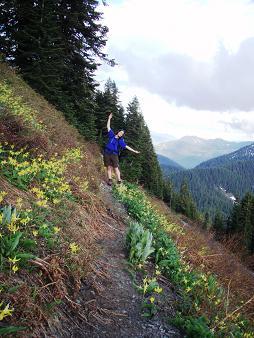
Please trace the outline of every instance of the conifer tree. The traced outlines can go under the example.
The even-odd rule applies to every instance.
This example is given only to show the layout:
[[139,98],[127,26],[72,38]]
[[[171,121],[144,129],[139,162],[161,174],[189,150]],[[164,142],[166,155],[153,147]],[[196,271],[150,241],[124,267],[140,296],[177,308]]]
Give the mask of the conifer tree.
[[128,104],[126,118],[126,133],[125,138],[128,145],[140,151],[139,155],[128,153],[122,164],[123,173],[125,178],[127,179],[141,184],[158,196],[162,197],[163,191],[163,182],[161,170],[158,163],[157,157],[154,150],[149,130],[145,122],[142,114],[140,110],[139,103],[137,97],[134,97],[132,101]]
[[232,234],[237,232],[240,231],[240,211],[241,207],[240,203],[235,203],[229,217],[228,216],[227,227],[227,232],[228,234]]
[[165,178],[163,182],[163,201],[171,208],[173,205],[173,194],[174,194],[172,182],[167,178]]
[[253,238],[254,230],[254,225],[252,221],[253,215],[254,202],[254,198],[253,194],[249,193],[247,193],[242,200],[241,203],[239,215],[238,230],[242,231],[243,237],[244,245],[247,249],[251,251],[252,247]]
[[152,192],[159,197],[163,198],[163,181],[161,169],[159,165],[158,161],[152,142],[150,134],[148,127],[144,124],[143,149],[142,151],[143,155],[141,158],[142,160],[142,178],[145,185]]
[[101,13],[97,11],[98,1],[94,0],[23,0],[7,0],[0,0],[0,27],[1,45],[0,50],[11,64],[18,67],[26,81],[52,103],[62,110],[70,121],[76,125],[84,135],[90,138],[95,138],[96,134],[95,125],[95,108],[93,100],[93,96],[96,84],[93,77],[98,64],[96,58],[106,59],[106,55],[102,51],[106,41],[107,28],[100,24]]
[[136,154],[128,153],[122,164],[122,171],[125,178],[130,181],[143,184],[144,181],[140,182],[142,179],[142,159],[143,153],[142,153],[144,146],[144,137],[143,133],[144,121],[143,117],[139,109],[138,99],[136,97],[128,104],[127,109],[126,118],[125,122],[126,128],[125,140],[127,144],[135,149],[139,150],[141,153],[137,156]]
[[251,228],[250,235],[248,243],[248,248],[251,254],[253,254],[254,252],[254,197],[253,195],[253,200],[251,208]]
[[250,253],[254,253],[254,195],[251,193],[247,193],[240,202],[235,204],[233,209],[230,215],[228,223],[228,233],[230,234],[234,233],[239,234],[239,239],[242,239],[242,244]]
[[208,212],[206,212],[204,218],[204,220],[202,226],[203,229],[208,229],[209,227],[210,221],[210,217]]
[[224,220],[222,213],[218,210],[217,210],[215,215],[214,217],[213,224],[213,228],[215,231],[215,238],[216,240],[220,240],[222,236],[225,231]]
[[115,82],[110,79],[108,79],[105,85],[104,91],[97,90],[95,95],[96,107],[96,121],[97,137],[99,144],[103,145],[103,136],[107,134],[106,125],[109,113],[113,113],[113,118],[111,124],[113,131],[116,132],[121,129],[125,129],[124,110],[119,98],[119,92]]
[[190,193],[186,179],[184,179],[181,185],[179,193],[177,199],[175,208],[177,212],[179,212],[194,220],[198,217],[198,214],[195,203],[194,202]]

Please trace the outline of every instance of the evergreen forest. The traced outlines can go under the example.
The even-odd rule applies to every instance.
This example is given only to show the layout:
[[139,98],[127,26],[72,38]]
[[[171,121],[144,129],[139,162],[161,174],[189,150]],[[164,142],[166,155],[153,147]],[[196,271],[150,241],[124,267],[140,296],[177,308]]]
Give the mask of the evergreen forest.
[[[134,97],[125,108],[121,103],[119,90],[114,80],[108,79],[102,89],[95,79],[95,72],[104,61],[114,67],[117,62],[104,52],[107,39],[108,28],[102,24],[102,14],[98,9],[100,2],[96,0],[42,0],[28,1],[0,0],[0,54],[1,60],[7,63],[36,91],[43,96],[54,106],[65,114],[66,119],[78,129],[85,139],[96,142],[100,145],[101,149],[107,140],[106,124],[109,113],[113,113],[112,128],[115,131],[122,129],[126,130],[125,139],[127,144],[140,151],[139,156],[126,151],[121,151],[121,166],[124,179],[140,184],[150,192],[161,198],[177,212],[181,213],[194,220],[199,220],[209,223],[215,219],[220,229],[220,219],[215,217],[218,209],[222,215],[224,227],[226,217],[230,216],[227,226],[230,231],[243,233],[243,242],[249,249],[253,250],[253,195],[244,196],[249,187],[253,187],[254,168],[253,160],[245,161],[236,161],[224,164],[215,168],[197,168],[192,170],[182,171],[177,167],[175,173],[164,179],[153,145],[150,133],[141,111],[138,98]],[[244,198],[241,203],[235,205],[218,190],[219,184],[239,198]],[[247,225],[242,224],[245,216],[248,220]],[[242,215],[237,217],[238,212]],[[248,207],[246,212],[246,202]]]

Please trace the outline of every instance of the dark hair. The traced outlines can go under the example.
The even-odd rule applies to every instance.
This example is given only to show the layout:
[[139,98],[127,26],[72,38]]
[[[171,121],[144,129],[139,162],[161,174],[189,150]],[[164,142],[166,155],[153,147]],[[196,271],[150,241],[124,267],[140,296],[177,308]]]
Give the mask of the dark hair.
[[[123,131],[125,135],[125,130],[123,129],[119,129],[116,133],[117,136],[119,132],[122,131]],[[123,135],[119,137],[119,138],[123,137]]]

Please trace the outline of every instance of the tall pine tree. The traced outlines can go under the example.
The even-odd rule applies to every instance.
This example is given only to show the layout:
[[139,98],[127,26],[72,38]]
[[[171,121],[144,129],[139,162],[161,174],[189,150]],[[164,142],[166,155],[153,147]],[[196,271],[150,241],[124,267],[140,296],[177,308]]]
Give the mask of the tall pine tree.
[[145,122],[142,114],[140,110],[138,99],[135,96],[132,101],[128,104],[126,118],[126,134],[125,138],[128,145],[140,151],[139,155],[128,153],[123,162],[123,171],[124,175],[127,179],[142,184],[146,188],[158,196],[162,197],[163,191],[163,182],[161,170],[153,146],[149,130]]
[[108,79],[105,85],[104,91],[97,90],[95,95],[96,107],[96,120],[97,138],[101,146],[103,143],[104,137],[107,132],[106,127],[108,116],[110,112],[113,114],[113,118],[111,122],[111,126],[114,132],[116,132],[121,129],[125,129],[124,109],[120,101],[119,96],[119,91],[114,81]]
[[188,186],[186,179],[182,182],[180,189],[177,199],[175,203],[175,209],[176,211],[181,213],[194,220],[197,219],[198,215],[197,209],[190,192]]
[[4,55],[6,60],[19,68],[25,80],[52,103],[62,110],[65,114],[80,130],[86,137],[95,138],[96,133],[93,96],[96,83],[93,78],[98,63],[96,59],[106,59],[106,55],[101,51],[106,43],[107,28],[100,24],[101,13],[97,11],[98,1],[92,0],[74,0],[70,1],[62,0],[15,0],[0,0],[0,50]]
[[230,234],[235,233],[239,234],[239,237],[242,241],[243,246],[250,252],[253,253],[254,251],[254,195],[251,193],[247,193],[241,201],[240,203],[235,204],[228,221],[228,231]]

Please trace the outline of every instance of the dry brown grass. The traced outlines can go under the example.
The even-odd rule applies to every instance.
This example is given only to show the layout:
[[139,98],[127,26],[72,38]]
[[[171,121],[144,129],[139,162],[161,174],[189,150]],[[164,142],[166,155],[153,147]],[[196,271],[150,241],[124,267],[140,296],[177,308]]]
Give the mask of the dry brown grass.
[[[183,226],[180,216],[173,213],[162,201],[155,198],[150,198],[153,204],[157,210],[165,215],[170,222],[176,223],[183,227],[184,231],[183,235],[171,234],[175,241],[179,249],[183,254],[185,260],[189,262],[194,269],[216,275],[218,280],[228,293],[229,304],[228,309],[229,311],[233,311],[238,308],[239,304],[244,304],[252,298],[251,302],[247,303],[241,310],[241,313],[254,322],[254,273],[244,265],[238,255],[234,254],[228,249],[234,245],[238,245],[238,240],[232,238],[230,243],[227,244],[229,248],[218,242],[214,240],[214,233],[203,230],[189,220],[185,219],[191,226]],[[253,256],[250,260],[253,260]]]
[[[27,84],[5,65],[0,63],[0,81],[6,79],[11,86],[16,95],[22,97],[24,102],[36,111],[38,120],[42,122],[46,128],[43,132],[33,130],[23,122],[21,118],[14,117],[10,111],[0,111],[4,116],[0,122],[0,142],[7,142],[13,144],[18,148],[26,146],[33,155],[43,154],[47,159],[57,152],[60,156],[67,150],[74,147],[80,147],[84,155],[83,159],[77,164],[70,164],[65,177],[71,186],[73,194],[78,198],[77,203],[66,200],[64,208],[59,208],[53,205],[49,206],[49,220],[61,228],[61,241],[59,247],[49,250],[44,247],[39,247],[40,258],[31,261],[34,271],[29,273],[24,269],[13,275],[0,274],[0,282],[9,286],[21,285],[18,291],[12,294],[7,290],[1,293],[1,299],[12,304],[15,309],[12,317],[6,318],[5,322],[11,325],[19,325],[29,326],[36,336],[40,331],[40,327],[44,327],[50,324],[49,318],[52,312],[47,307],[56,300],[60,299],[63,303],[58,307],[58,313],[61,318],[61,312],[68,308],[79,313],[81,307],[75,302],[83,279],[96,270],[95,263],[100,251],[97,242],[110,233],[104,221],[107,211],[98,193],[100,183],[104,176],[104,171],[98,145],[85,141],[75,128],[68,124],[62,113],[58,111],[43,98],[32,90]],[[15,205],[18,198],[22,198],[24,208],[28,208],[35,197],[28,191],[22,191],[12,185],[2,177],[0,177],[0,188],[8,193],[6,202]],[[70,255],[68,245],[70,241],[78,243],[81,248],[77,255]],[[82,189],[80,182],[74,179],[78,178],[87,183],[87,189]],[[22,336],[27,337],[27,331]]]

